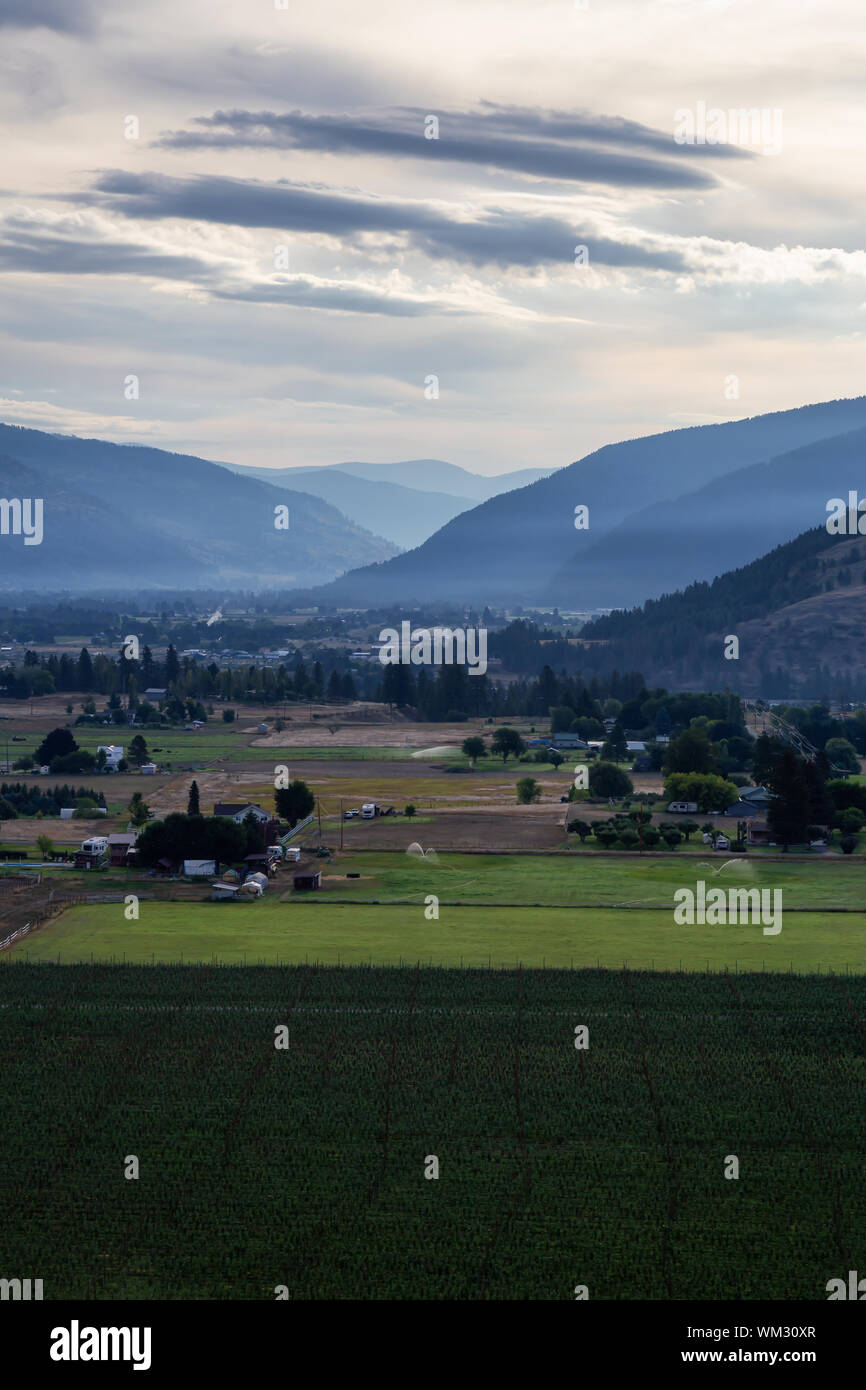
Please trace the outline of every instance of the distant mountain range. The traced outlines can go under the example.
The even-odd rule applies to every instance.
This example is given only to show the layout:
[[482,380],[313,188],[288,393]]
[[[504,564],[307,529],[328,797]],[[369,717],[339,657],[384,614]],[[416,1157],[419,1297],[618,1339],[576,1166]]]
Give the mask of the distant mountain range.
[[[862,431],[866,431],[866,397],[817,404],[733,422],[681,429],[607,446],[524,487],[494,497],[458,515],[415,550],[349,573],[316,592],[318,601],[354,605],[445,600],[474,604],[541,604],[590,610],[632,604],[698,579],[711,579],[820,522],[827,497],[844,493],[861,478]],[[589,529],[575,530],[575,507],[589,507]]]
[[[23,535],[0,535],[0,586],[38,590],[57,588],[83,591],[143,584],[191,588],[221,585],[246,588],[308,586],[324,582],[350,567],[388,558],[397,548],[350,521],[336,508],[306,492],[276,488],[203,459],[148,447],[121,445],[0,424],[0,493],[5,499],[43,498],[44,536],[41,545],[25,545]],[[276,506],[289,506],[289,530],[274,528]]]
[[[825,525],[810,530],[747,565],[720,576],[710,584],[702,582],[627,612],[615,612],[584,627],[579,638],[589,670],[640,669],[648,685],[679,689],[736,689],[741,695],[783,698],[793,695],[808,698],[845,693],[847,698],[866,696],[866,645],[862,642],[864,605],[866,601],[866,538],[828,535]],[[738,652],[737,657],[725,658],[725,649]]]
[[525,469],[490,477],[478,475],[441,460],[423,459],[385,464],[354,462],[344,464],[276,469],[227,465],[241,476],[252,476],[273,486],[308,492],[332,503],[357,524],[404,549],[416,547],[453,518],[482,500],[547,476],[544,469]]

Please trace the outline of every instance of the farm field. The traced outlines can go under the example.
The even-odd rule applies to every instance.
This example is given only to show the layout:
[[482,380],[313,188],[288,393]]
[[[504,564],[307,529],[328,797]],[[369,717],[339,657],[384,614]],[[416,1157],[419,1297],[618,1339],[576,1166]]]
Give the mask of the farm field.
[[[599,971],[157,968],[19,965],[0,972],[0,1039],[8,1094],[0,1166],[6,1263],[44,1279],[44,1299],[272,1300],[281,1285],[293,1300],[573,1300],[579,1284],[593,1300],[821,1300],[828,1280],[858,1266],[866,1217],[866,1127],[862,1105],[866,981],[766,974],[734,977]],[[137,1181],[123,1177],[129,1154],[140,1162]],[[588,1027],[588,1049],[575,1050],[575,1028]],[[278,1025],[288,1028],[288,1048],[273,1046]],[[740,1162],[736,1181],[723,1176],[732,1155]]]
[[1,954],[0,965],[10,966],[17,961],[148,963],[284,964],[305,962],[371,964],[425,963],[452,966],[596,967],[669,970],[866,972],[866,913],[787,913],[780,935],[766,936],[759,925],[717,926],[679,926],[674,923],[672,909],[491,907],[478,904],[441,908],[439,921],[425,919],[423,904],[363,905],[304,901],[284,902],[271,898],[249,903],[141,902],[139,921],[126,921],[122,903],[74,906]]

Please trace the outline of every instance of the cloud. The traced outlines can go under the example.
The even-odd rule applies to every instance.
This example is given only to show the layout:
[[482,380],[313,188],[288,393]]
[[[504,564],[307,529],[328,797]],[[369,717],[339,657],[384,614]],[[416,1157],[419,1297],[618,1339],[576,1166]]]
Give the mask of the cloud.
[[408,292],[406,286],[322,278],[310,275],[260,275],[256,255],[247,247],[237,247],[230,256],[219,242],[200,254],[172,247],[161,230],[159,239],[148,239],[131,227],[126,237],[103,213],[88,211],[69,215],[16,210],[0,219],[0,273],[36,273],[62,275],[140,276],[190,283],[223,300],[403,317],[466,312],[458,297],[442,298]]
[[65,33],[83,35],[93,31],[95,18],[91,0],[0,0],[0,28],[19,28],[23,29],[46,28]]
[[[669,247],[657,250],[607,237],[596,237],[564,220],[498,208],[480,210],[474,218],[440,210],[431,204],[371,197],[283,181],[268,183],[217,176],[178,177],[109,171],[95,179],[94,194],[101,206],[128,216],[153,219],[179,218],[349,239],[359,247],[371,233],[400,238],[406,249],[417,249],[432,258],[480,265],[531,268],[547,265],[571,265],[576,244],[589,244],[593,261],[601,265],[666,270],[685,269],[677,251]],[[79,202],[88,195],[65,195]]]
[[0,271],[85,275],[105,275],[130,274],[176,278],[208,278],[214,269],[206,260],[190,254],[170,252],[152,244],[112,238],[110,234],[99,235],[98,230],[81,219],[58,220],[47,224],[46,219],[24,214],[10,214],[0,224]]
[[381,314],[399,317],[416,317],[427,314],[460,312],[459,308],[437,300],[392,293],[375,286],[369,286],[352,282],[329,281],[307,276],[297,276],[260,283],[246,288],[215,291],[218,298],[262,304],[282,305],[356,313]]
[[[308,114],[297,110],[284,113],[236,110],[195,118],[196,130],[166,132],[157,143],[166,148],[275,148],[460,162],[540,178],[620,187],[666,189],[706,189],[716,186],[717,179],[696,166],[682,146],[675,145],[672,134],[656,131],[637,122],[582,113],[551,112],[483,102],[481,112],[432,112],[404,107],[370,118]],[[742,158],[744,152],[729,145],[702,146],[701,158]],[[425,138],[425,123],[434,114],[438,122],[438,138]]]

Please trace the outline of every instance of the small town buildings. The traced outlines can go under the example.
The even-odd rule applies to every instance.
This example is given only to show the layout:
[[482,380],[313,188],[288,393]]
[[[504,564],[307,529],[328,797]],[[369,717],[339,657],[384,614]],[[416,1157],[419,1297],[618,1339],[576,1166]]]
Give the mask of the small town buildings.
[[105,753],[105,771],[117,772],[119,763],[123,759],[124,749],[122,745],[97,745],[97,759],[100,752]]
[[150,762],[142,765],[140,770],[142,775],[155,775],[159,770],[158,766],[154,763]]
[[158,701],[165,699],[167,694],[167,688],[149,688],[144,691],[143,698],[149,702]]

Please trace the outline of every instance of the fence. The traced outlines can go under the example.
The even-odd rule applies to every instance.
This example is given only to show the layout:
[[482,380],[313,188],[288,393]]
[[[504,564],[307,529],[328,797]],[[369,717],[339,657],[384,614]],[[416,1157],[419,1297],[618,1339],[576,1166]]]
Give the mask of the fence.
[[31,929],[32,923],[28,922],[25,926],[19,928],[0,942],[0,950],[8,948],[19,938],[27,934]]
[[285,846],[290,840],[308,826],[315,818],[315,814],[312,814],[300,822],[284,836],[280,838],[280,843]]

